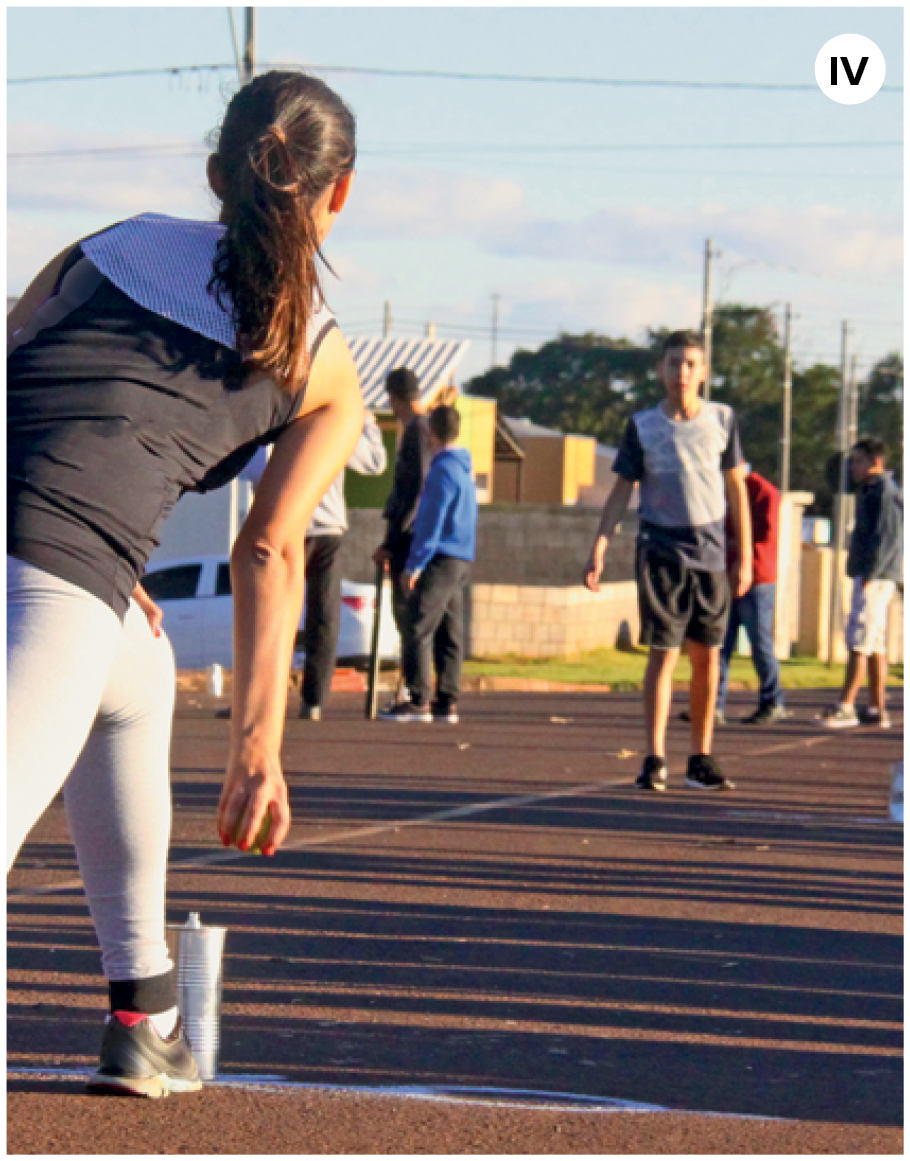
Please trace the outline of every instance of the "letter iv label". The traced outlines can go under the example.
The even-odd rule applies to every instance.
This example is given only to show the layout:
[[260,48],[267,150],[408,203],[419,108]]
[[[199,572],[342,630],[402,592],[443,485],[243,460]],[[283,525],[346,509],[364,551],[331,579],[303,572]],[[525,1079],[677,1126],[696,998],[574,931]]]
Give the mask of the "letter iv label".
[[820,89],[834,101],[844,104],[858,104],[867,101],[878,92],[885,80],[886,68],[884,56],[876,44],[866,37],[856,34],[842,34],[828,41],[818,53],[815,64],[815,76]]

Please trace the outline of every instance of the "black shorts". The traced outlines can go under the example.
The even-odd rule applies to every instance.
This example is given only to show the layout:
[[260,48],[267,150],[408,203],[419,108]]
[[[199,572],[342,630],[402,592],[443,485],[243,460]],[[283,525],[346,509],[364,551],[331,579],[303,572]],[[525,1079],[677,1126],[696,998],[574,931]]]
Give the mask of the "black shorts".
[[725,636],[731,603],[729,582],[726,572],[709,572],[692,569],[673,551],[651,545],[638,548],[636,556],[636,575],[641,623],[640,644],[661,649],[679,648],[686,638],[710,647],[721,647]]

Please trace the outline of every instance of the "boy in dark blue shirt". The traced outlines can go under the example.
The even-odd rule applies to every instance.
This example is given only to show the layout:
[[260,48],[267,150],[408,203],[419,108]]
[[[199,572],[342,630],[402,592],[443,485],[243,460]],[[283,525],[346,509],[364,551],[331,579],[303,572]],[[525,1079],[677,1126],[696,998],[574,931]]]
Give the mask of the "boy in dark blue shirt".
[[[378,713],[381,720],[458,722],[457,706],[464,649],[463,591],[476,546],[477,502],[469,451],[454,446],[460,432],[460,415],[453,406],[438,406],[429,416],[430,444],[434,456],[426,480],[413,527],[413,539],[400,584],[409,595],[409,633],[403,636],[402,674],[410,697]],[[431,704],[431,655],[437,678],[437,699]]]

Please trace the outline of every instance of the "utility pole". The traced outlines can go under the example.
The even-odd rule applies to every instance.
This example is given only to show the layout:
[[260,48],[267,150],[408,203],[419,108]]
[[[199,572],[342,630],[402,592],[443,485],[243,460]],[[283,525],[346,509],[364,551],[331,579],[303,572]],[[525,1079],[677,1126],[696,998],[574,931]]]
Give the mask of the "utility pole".
[[499,313],[499,306],[500,294],[492,294],[491,345],[491,367],[497,366],[497,348]]
[[705,245],[703,309],[702,332],[704,346],[704,359],[706,367],[706,374],[704,386],[704,396],[706,400],[710,400],[711,386],[712,338],[712,317],[713,311],[712,298],[711,267],[712,258],[720,257],[720,252],[712,250],[712,240],[708,238]]
[[782,425],[780,471],[780,489],[782,496],[790,490],[791,429],[792,423],[792,374],[791,343],[792,317],[791,304],[787,303],[785,309],[784,373],[783,380]]
[[849,416],[847,442],[848,450],[852,448],[858,437],[858,418],[859,390],[857,372],[858,357],[854,352],[850,360],[850,371]]
[[243,83],[247,83],[252,80],[255,74],[255,7],[245,7],[245,31],[242,76]]
[[236,28],[234,19],[233,8],[229,5],[227,10],[235,62],[239,82],[243,83],[243,69],[237,36]]
[[841,373],[837,425],[838,478],[837,490],[833,498],[831,595],[829,615],[829,635],[827,665],[833,665],[835,650],[835,633],[840,631],[843,617],[841,579],[841,563],[846,517],[846,459],[849,418],[850,413],[848,363],[848,344],[849,324],[846,320],[842,324],[841,349]]
[[390,301],[385,301],[383,315],[383,338],[387,338],[390,337],[392,328],[392,310]]

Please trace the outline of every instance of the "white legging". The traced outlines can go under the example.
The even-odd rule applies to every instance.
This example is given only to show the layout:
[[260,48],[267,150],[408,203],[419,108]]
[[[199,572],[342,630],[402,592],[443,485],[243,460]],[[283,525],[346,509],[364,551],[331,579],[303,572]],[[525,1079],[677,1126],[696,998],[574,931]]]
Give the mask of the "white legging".
[[79,866],[101,950],[103,974],[110,980],[150,979],[172,969],[165,941],[165,876],[171,817],[169,753],[175,682],[173,651],[165,636],[155,639],[144,613],[132,601],[123,624],[106,604],[77,587],[17,559],[8,558],[8,777],[7,864],[9,870],[29,832],[62,787]]

